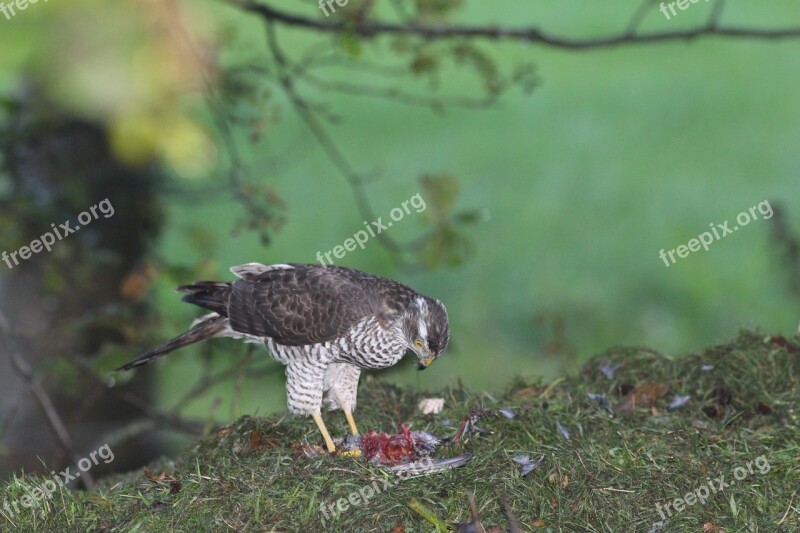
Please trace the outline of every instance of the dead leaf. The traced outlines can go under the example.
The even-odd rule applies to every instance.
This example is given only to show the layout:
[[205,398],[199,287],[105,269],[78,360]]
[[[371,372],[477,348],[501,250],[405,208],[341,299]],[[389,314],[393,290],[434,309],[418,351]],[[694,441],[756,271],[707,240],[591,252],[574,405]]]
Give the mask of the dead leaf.
[[146,294],[152,286],[156,277],[156,270],[152,265],[144,264],[136,267],[125,276],[121,282],[119,290],[121,296],[127,300],[136,302],[141,300]]
[[796,353],[799,351],[798,347],[784,337],[779,335],[777,336],[773,336],[769,339],[770,343],[773,347],[780,348],[784,350],[789,353]]
[[259,453],[263,453],[270,448],[277,446],[278,444],[277,440],[265,438],[261,433],[255,430],[252,430],[249,435],[249,441],[242,452],[246,453],[252,451]]
[[214,435],[216,438],[221,439],[227,436],[232,430],[231,426],[227,426],[220,428]]
[[303,442],[297,442],[292,444],[293,449],[298,457],[303,457],[310,458],[321,455],[327,455],[327,450],[317,445],[313,445],[305,441]]
[[625,395],[616,406],[617,411],[622,412],[634,412],[637,408],[654,406],[657,400],[666,395],[669,390],[669,386],[664,383],[646,383],[637,387]]
[[569,478],[566,474],[562,476],[556,473],[553,473],[548,476],[548,480],[552,483],[559,485],[563,489],[567,487],[569,482]]
[[515,396],[520,397],[524,397],[539,396],[544,389],[544,387],[538,386],[531,386],[533,387],[528,387],[518,390],[515,394]]
[[583,498],[583,495],[579,495],[579,497],[570,505],[570,509],[574,514],[578,508]]
[[166,481],[171,482],[177,480],[173,476],[163,471],[156,476],[155,476],[145,467],[143,470],[144,476],[149,480],[155,482],[159,482]]
[[176,494],[181,491],[182,486],[180,481],[175,478],[170,474],[163,471],[156,476],[153,475],[147,468],[143,468],[143,472],[146,479],[155,482],[168,482],[170,486],[170,494]]

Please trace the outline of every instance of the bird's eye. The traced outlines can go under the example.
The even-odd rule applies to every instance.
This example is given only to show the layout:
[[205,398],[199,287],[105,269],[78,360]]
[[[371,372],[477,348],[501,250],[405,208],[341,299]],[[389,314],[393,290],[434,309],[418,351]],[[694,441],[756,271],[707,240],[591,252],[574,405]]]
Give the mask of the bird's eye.
[[415,339],[414,343],[416,347],[421,348],[424,346],[424,343],[422,339],[418,338],[416,339]]

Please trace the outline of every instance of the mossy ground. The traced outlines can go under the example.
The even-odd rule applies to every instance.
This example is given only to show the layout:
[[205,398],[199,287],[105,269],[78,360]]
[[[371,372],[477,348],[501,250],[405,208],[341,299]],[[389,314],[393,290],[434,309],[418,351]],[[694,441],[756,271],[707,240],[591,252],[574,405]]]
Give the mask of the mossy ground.
[[[409,501],[418,500],[447,524],[470,521],[465,491],[473,490],[484,524],[509,525],[499,499],[504,493],[525,531],[742,531],[787,532],[800,530],[800,430],[798,423],[800,354],[792,344],[784,346],[762,333],[743,332],[735,341],[675,359],[645,348],[615,348],[590,360],[578,374],[550,384],[516,381],[501,398],[459,389],[425,394],[369,380],[360,389],[357,419],[363,431],[370,427],[392,432],[400,420],[439,435],[451,435],[455,428],[442,426],[442,419],[457,422],[473,408],[515,407],[517,418],[491,417],[479,422],[494,435],[473,435],[440,455],[472,453],[476,456],[462,469],[399,481],[361,459],[322,456],[310,459],[298,454],[292,443],[319,438],[310,420],[275,416],[264,419],[244,417],[200,441],[180,458],[149,465],[149,478],[140,471],[104,480],[91,492],[58,491],[41,506],[8,518],[0,507],[0,531],[196,532],[201,531],[355,532],[388,531],[400,523],[406,532],[431,532],[435,527],[409,508]],[[668,384],[670,392],[652,407],[610,417],[587,393],[604,393],[613,406],[627,390],[645,383]],[[663,527],[657,508],[715,481],[722,475],[728,487],[671,515]],[[354,506],[324,522],[321,504],[332,504],[367,486],[381,489],[368,503]],[[0,502],[15,500],[47,478],[22,476],[3,485]],[[523,478],[511,458],[520,453],[546,456],[539,468]],[[418,399],[431,396],[445,397],[445,411],[434,417],[417,411]],[[334,436],[347,433],[343,417],[338,413],[325,417]],[[691,396],[685,408],[671,412],[665,407],[673,395]],[[611,380],[599,368],[607,362],[622,364]],[[556,428],[557,421],[570,431],[569,441]]]

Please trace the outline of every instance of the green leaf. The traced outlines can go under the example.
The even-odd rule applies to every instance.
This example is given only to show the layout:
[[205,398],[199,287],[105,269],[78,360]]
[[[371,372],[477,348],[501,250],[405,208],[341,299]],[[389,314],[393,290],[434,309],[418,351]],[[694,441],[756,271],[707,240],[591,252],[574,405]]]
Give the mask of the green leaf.
[[446,218],[453,207],[458,193],[458,182],[453,176],[447,175],[426,175],[421,178],[422,185],[425,192],[423,194],[429,207],[427,211],[431,211],[431,217],[433,221],[440,221]]

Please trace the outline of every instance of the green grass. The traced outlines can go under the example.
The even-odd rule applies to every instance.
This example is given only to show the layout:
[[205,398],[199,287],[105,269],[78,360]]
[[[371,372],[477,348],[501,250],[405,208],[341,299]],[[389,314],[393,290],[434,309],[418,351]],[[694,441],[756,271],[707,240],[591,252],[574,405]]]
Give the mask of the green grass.
[[[676,359],[646,348],[614,348],[589,360],[579,373],[550,383],[514,381],[500,398],[456,387],[437,392],[446,399],[446,410],[435,417],[420,415],[415,404],[429,394],[369,379],[360,389],[357,419],[361,427],[392,431],[401,420],[438,434],[451,434],[440,421],[461,419],[470,409],[513,406],[518,414],[512,421],[499,416],[484,419],[479,425],[494,430],[494,435],[471,437],[441,454],[475,453],[466,468],[390,483],[367,504],[354,506],[323,526],[320,505],[335,502],[369,485],[382,487],[387,474],[359,458],[301,457],[292,445],[307,438],[314,442],[320,439],[309,419],[242,417],[220,432],[207,436],[175,460],[162,460],[148,467],[154,477],[165,471],[171,478],[154,482],[139,472],[105,479],[91,492],[58,491],[44,506],[13,517],[0,516],[1,531],[160,531],[181,532],[210,531],[387,531],[398,523],[408,532],[430,532],[433,527],[407,506],[415,498],[448,524],[470,521],[465,491],[473,490],[485,525],[509,525],[498,498],[505,492],[515,514],[527,531],[649,531],[660,519],[656,508],[699,488],[722,475],[735,484],[673,515],[663,531],[699,531],[707,521],[729,531],[795,532],[800,526],[797,485],[800,474],[800,429],[798,421],[800,354],[787,352],[762,333],[743,332],[736,340]],[[589,392],[604,394],[615,405],[623,392],[645,383],[667,383],[670,392],[653,407],[611,417],[585,396]],[[2,500],[12,501],[46,478],[19,476],[2,487]],[[522,479],[511,457],[519,453],[546,456],[540,467]],[[665,405],[675,394],[692,396],[685,409],[669,412]],[[347,427],[339,413],[325,416],[334,435],[344,435]],[[611,381],[598,368],[608,361],[622,364]],[[555,430],[557,421],[570,430],[570,441]]]

